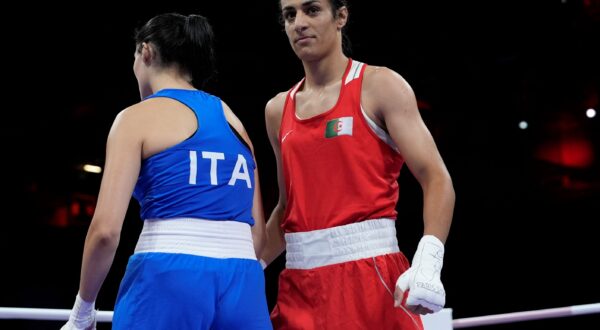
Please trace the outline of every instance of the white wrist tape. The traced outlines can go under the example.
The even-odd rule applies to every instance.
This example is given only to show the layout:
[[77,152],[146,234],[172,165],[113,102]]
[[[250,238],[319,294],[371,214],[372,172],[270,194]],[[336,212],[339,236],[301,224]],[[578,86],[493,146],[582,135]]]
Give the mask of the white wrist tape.
[[95,302],[90,302],[84,301],[78,293],[73,307],[70,314],[68,322],[60,330],[72,330],[95,329],[96,317]]
[[416,305],[420,305],[436,312],[442,309],[445,304],[445,291],[440,278],[444,254],[444,245],[439,239],[432,235],[426,235],[421,238],[419,243],[410,268],[398,278],[396,285],[396,289],[404,292],[409,291],[406,304],[410,306]]

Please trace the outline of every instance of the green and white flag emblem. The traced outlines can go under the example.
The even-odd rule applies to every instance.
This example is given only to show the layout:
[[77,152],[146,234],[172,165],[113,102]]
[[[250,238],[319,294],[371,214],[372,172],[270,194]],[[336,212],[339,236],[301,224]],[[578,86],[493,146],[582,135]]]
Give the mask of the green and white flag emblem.
[[352,135],[353,123],[353,117],[341,117],[328,121],[326,126],[325,135],[326,138],[330,138],[343,135]]

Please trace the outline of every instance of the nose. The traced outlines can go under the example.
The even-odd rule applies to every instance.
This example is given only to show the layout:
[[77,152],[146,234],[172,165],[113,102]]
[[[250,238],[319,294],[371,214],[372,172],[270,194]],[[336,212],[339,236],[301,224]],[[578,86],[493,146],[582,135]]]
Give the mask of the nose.
[[294,28],[296,32],[301,32],[307,29],[308,25],[308,16],[303,13],[302,11],[298,11],[294,20]]

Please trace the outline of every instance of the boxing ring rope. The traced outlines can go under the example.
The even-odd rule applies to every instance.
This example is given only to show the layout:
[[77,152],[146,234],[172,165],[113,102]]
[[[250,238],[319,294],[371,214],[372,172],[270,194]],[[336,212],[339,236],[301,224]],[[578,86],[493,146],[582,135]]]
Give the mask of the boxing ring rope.
[[544,319],[563,317],[589,314],[600,313],[600,303],[596,303],[594,304],[578,305],[567,307],[554,308],[510,313],[492,315],[476,317],[472,317],[452,320],[452,324],[454,329],[480,326],[519,322],[524,321]]
[[[457,319],[451,321],[453,329],[492,325],[553,318],[573,316],[589,314],[600,313],[600,303],[577,305],[566,307],[555,308],[509,313]],[[69,318],[70,309],[58,309],[24,308],[0,307],[0,319],[50,320],[65,321]],[[113,311],[97,311],[97,322],[112,322]]]
[[[30,308],[0,307],[0,319],[12,319],[35,320],[47,320],[66,321],[69,319],[70,309],[54,309]],[[98,311],[95,319],[99,322],[112,322],[113,311]]]

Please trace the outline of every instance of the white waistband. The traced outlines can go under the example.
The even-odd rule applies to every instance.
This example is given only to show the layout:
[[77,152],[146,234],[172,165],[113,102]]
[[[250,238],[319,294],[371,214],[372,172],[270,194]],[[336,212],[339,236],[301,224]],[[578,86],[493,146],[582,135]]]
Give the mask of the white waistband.
[[290,233],[285,233],[286,247],[286,268],[293,269],[309,269],[339,263],[373,257],[381,255],[399,252],[398,242],[396,236],[395,221],[391,219],[374,219],[342,226],[306,232]]
[[180,218],[176,219],[150,219],[144,221],[144,225],[135,249],[135,253],[159,252],[166,253],[181,253],[216,258],[227,258],[256,259],[250,225],[236,221],[219,221],[189,218]]

